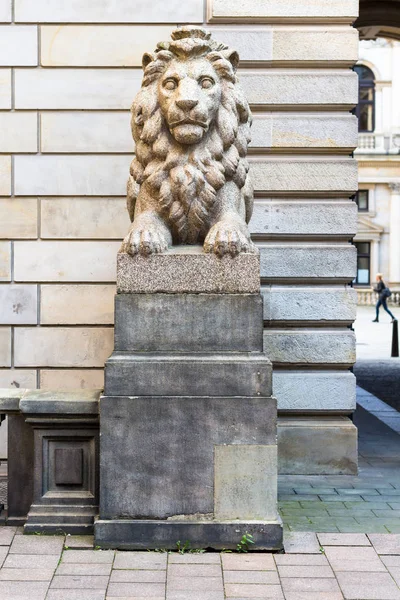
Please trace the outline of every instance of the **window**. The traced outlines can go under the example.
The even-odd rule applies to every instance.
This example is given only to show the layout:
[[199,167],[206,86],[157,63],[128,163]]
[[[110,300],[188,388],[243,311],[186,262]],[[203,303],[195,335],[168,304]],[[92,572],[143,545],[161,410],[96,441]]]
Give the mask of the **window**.
[[358,190],[357,194],[356,192],[355,200],[357,204],[359,213],[360,212],[368,212],[369,208],[369,191],[367,190]]
[[370,285],[370,250],[371,244],[368,242],[359,242],[355,244],[357,251],[357,276],[354,282],[359,285]]
[[359,103],[356,109],[356,114],[359,120],[359,132],[373,132],[375,128],[375,81],[373,72],[367,66],[359,65],[354,68],[358,75],[359,79]]

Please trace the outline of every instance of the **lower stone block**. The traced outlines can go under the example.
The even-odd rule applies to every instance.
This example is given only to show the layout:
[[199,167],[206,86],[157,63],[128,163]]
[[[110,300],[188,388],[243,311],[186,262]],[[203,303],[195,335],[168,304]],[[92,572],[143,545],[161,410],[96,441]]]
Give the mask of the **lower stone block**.
[[353,475],[358,473],[358,460],[357,429],[350,419],[343,416],[308,417],[293,416],[278,418],[278,462],[279,474],[308,475]]
[[95,545],[101,548],[134,549],[140,550],[162,548],[176,550],[176,543],[179,539],[183,543],[188,542],[189,548],[198,549],[235,549],[245,533],[253,535],[254,543],[249,550],[260,550],[277,551],[282,549],[282,521],[278,518],[273,521],[224,521],[216,522],[212,520],[207,521],[194,520],[190,522],[168,520],[164,521],[150,520],[114,520],[110,521],[98,520],[95,524]]

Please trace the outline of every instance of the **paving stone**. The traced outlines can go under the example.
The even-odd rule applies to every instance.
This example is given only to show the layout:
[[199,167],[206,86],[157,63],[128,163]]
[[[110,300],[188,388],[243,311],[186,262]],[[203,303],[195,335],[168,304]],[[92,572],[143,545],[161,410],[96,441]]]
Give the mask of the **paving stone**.
[[14,527],[9,527],[5,526],[7,527],[1,527],[0,530],[0,546],[7,546],[11,545],[13,539],[15,534],[16,528]]
[[338,592],[286,592],[285,595],[286,600],[343,600],[343,596],[340,591]]
[[276,568],[272,554],[243,554],[221,553],[221,560],[224,571],[231,571],[235,570],[244,571],[265,571],[276,570]]
[[400,591],[395,583],[389,573],[366,573],[348,572],[346,573],[337,573],[337,578],[343,593],[346,600],[400,600]]
[[328,560],[324,554],[320,553],[321,554],[309,554],[311,555],[303,554],[277,554],[274,556],[276,564],[279,566],[287,566],[291,565],[296,566],[329,566]]
[[186,590],[188,593],[194,590],[197,591],[215,591],[219,592],[223,591],[223,582],[222,577],[177,577],[168,575],[167,591]]
[[[224,593],[215,591],[205,591],[201,592],[197,591],[190,592],[190,600],[224,600]],[[179,590],[174,590],[170,591],[167,591],[166,600],[188,600],[188,592]],[[134,598],[130,597],[126,600],[135,600]],[[145,599],[136,598],[136,600],[143,600]],[[111,595],[106,597],[111,599]],[[164,600],[164,595],[161,599]]]
[[395,581],[398,587],[399,586],[400,588],[400,566],[395,567],[391,566],[389,567],[387,567],[389,572]]
[[369,534],[369,538],[375,549],[378,554],[389,555],[400,555],[400,535],[396,534]]
[[[99,589],[97,590],[85,590],[83,599],[82,589],[50,589],[47,594],[46,600],[104,600],[105,596],[105,592]],[[122,600],[121,598],[118,600]]]
[[51,589],[102,589],[106,590],[108,584],[109,578],[108,576],[102,576],[98,575],[94,576],[86,575],[55,575],[51,583]]
[[196,553],[192,554],[168,553],[168,564],[221,564],[221,559],[219,553],[213,553]]
[[148,598],[156,596],[163,596],[165,593],[165,585],[157,583],[141,583],[110,583],[107,590],[107,596],[111,598],[123,596],[132,597],[139,597]]
[[353,571],[376,572],[385,571],[385,567],[384,567],[373,547],[339,547],[329,546],[325,548],[325,553],[335,573],[342,571]]
[[377,490],[369,488],[357,488],[353,489],[347,488],[336,488],[336,489],[339,494],[346,495],[359,495],[361,496],[365,494],[366,495],[373,496],[371,495],[377,496],[380,494]]
[[65,550],[62,556],[62,563],[75,563],[79,564],[86,563],[112,563],[114,559],[114,551],[110,550]]
[[135,582],[158,583],[166,583],[166,571],[162,570],[140,570],[136,569],[134,570],[113,570],[111,574],[110,582],[115,583],[123,583]]
[[361,534],[355,533],[356,534],[346,533],[332,534],[326,533],[322,533],[317,536],[322,547],[323,546],[369,546],[371,545],[369,540],[365,534]]
[[244,583],[251,584],[279,584],[279,578],[277,573],[273,571],[237,571],[239,570],[230,571],[224,570],[224,580],[225,584],[229,583],[236,584],[240,584]]
[[[30,555],[26,554],[22,555],[18,554],[9,554],[6,559],[3,567],[9,569],[49,569],[56,570],[60,558],[59,555],[46,555],[42,556],[38,555]],[[0,557],[1,555],[1,549],[0,547]],[[0,559],[0,565],[1,563],[1,557]]]
[[67,535],[65,539],[65,548],[74,549],[92,549],[94,544],[94,536]]
[[393,555],[384,556],[384,554],[381,558],[382,562],[388,567],[400,567],[400,556],[396,555],[392,556]]
[[286,553],[304,553],[309,554],[313,553],[318,554],[320,553],[320,546],[317,537],[315,533],[307,532],[290,532],[284,536],[284,547]]
[[[327,503],[330,502],[342,502],[347,500],[348,496],[340,495],[320,495],[321,500]],[[362,501],[363,497],[360,495],[351,495],[352,500],[355,501]]]
[[94,575],[109,576],[111,572],[112,567],[112,563],[85,563],[81,564],[69,563],[61,563],[57,569],[57,575]]
[[335,576],[330,566],[298,565],[282,565],[278,567],[278,571],[281,578],[288,578],[292,577],[301,578],[330,578]]
[[179,577],[217,577],[222,575],[221,568],[219,565],[189,564],[171,564],[168,568],[168,576],[172,575]]
[[227,598],[257,598],[279,600],[285,600],[280,585],[244,584],[225,584],[225,593]]
[[10,554],[35,554],[39,555],[48,554],[61,554],[63,548],[64,536],[23,536],[15,535],[10,548]]
[[40,582],[0,581],[0,598],[3,600],[13,600],[13,598],[20,600],[24,598],[31,600],[44,600],[49,584],[48,582]]
[[116,569],[142,569],[151,570],[166,569],[167,563],[167,553],[136,552],[116,552],[113,568]]
[[39,569],[5,568],[3,567],[0,571],[0,581],[46,581],[50,582],[54,574],[54,569]]
[[336,579],[332,578],[321,579],[305,578],[281,578],[281,582],[284,593],[291,592],[339,592],[340,590],[338,585]]
[[372,512],[378,517],[400,518],[400,510],[394,510],[389,508],[387,509],[374,509]]

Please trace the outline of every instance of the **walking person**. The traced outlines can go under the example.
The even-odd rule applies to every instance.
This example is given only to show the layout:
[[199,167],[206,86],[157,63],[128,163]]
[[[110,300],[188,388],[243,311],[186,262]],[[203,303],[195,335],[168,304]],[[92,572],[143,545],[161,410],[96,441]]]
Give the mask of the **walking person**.
[[374,287],[374,291],[379,294],[378,300],[376,304],[376,317],[372,322],[379,322],[379,312],[380,306],[383,306],[384,310],[390,315],[392,319],[392,324],[396,320],[394,316],[389,309],[387,305],[387,299],[391,294],[390,290],[385,284],[383,280],[383,276],[380,272],[376,276],[377,285]]

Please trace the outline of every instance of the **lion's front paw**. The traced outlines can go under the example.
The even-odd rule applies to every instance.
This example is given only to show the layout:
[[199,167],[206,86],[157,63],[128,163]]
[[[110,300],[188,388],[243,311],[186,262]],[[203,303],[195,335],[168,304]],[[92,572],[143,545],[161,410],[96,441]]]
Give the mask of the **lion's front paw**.
[[162,232],[159,232],[157,229],[143,228],[141,229],[132,229],[125,238],[122,244],[121,251],[126,252],[131,255],[142,254],[140,255],[147,256],[156,253],[160,253],[168,249],[168,242]]
[[212,227],[206,237],[204,244],[204,250],[209,253],[213,252],[219,256],[230,254],[231,256],[235,256],[242,252],[245,253],[255,252],[255,246],[247,236],[237,227],[228,223],[219,222]]

